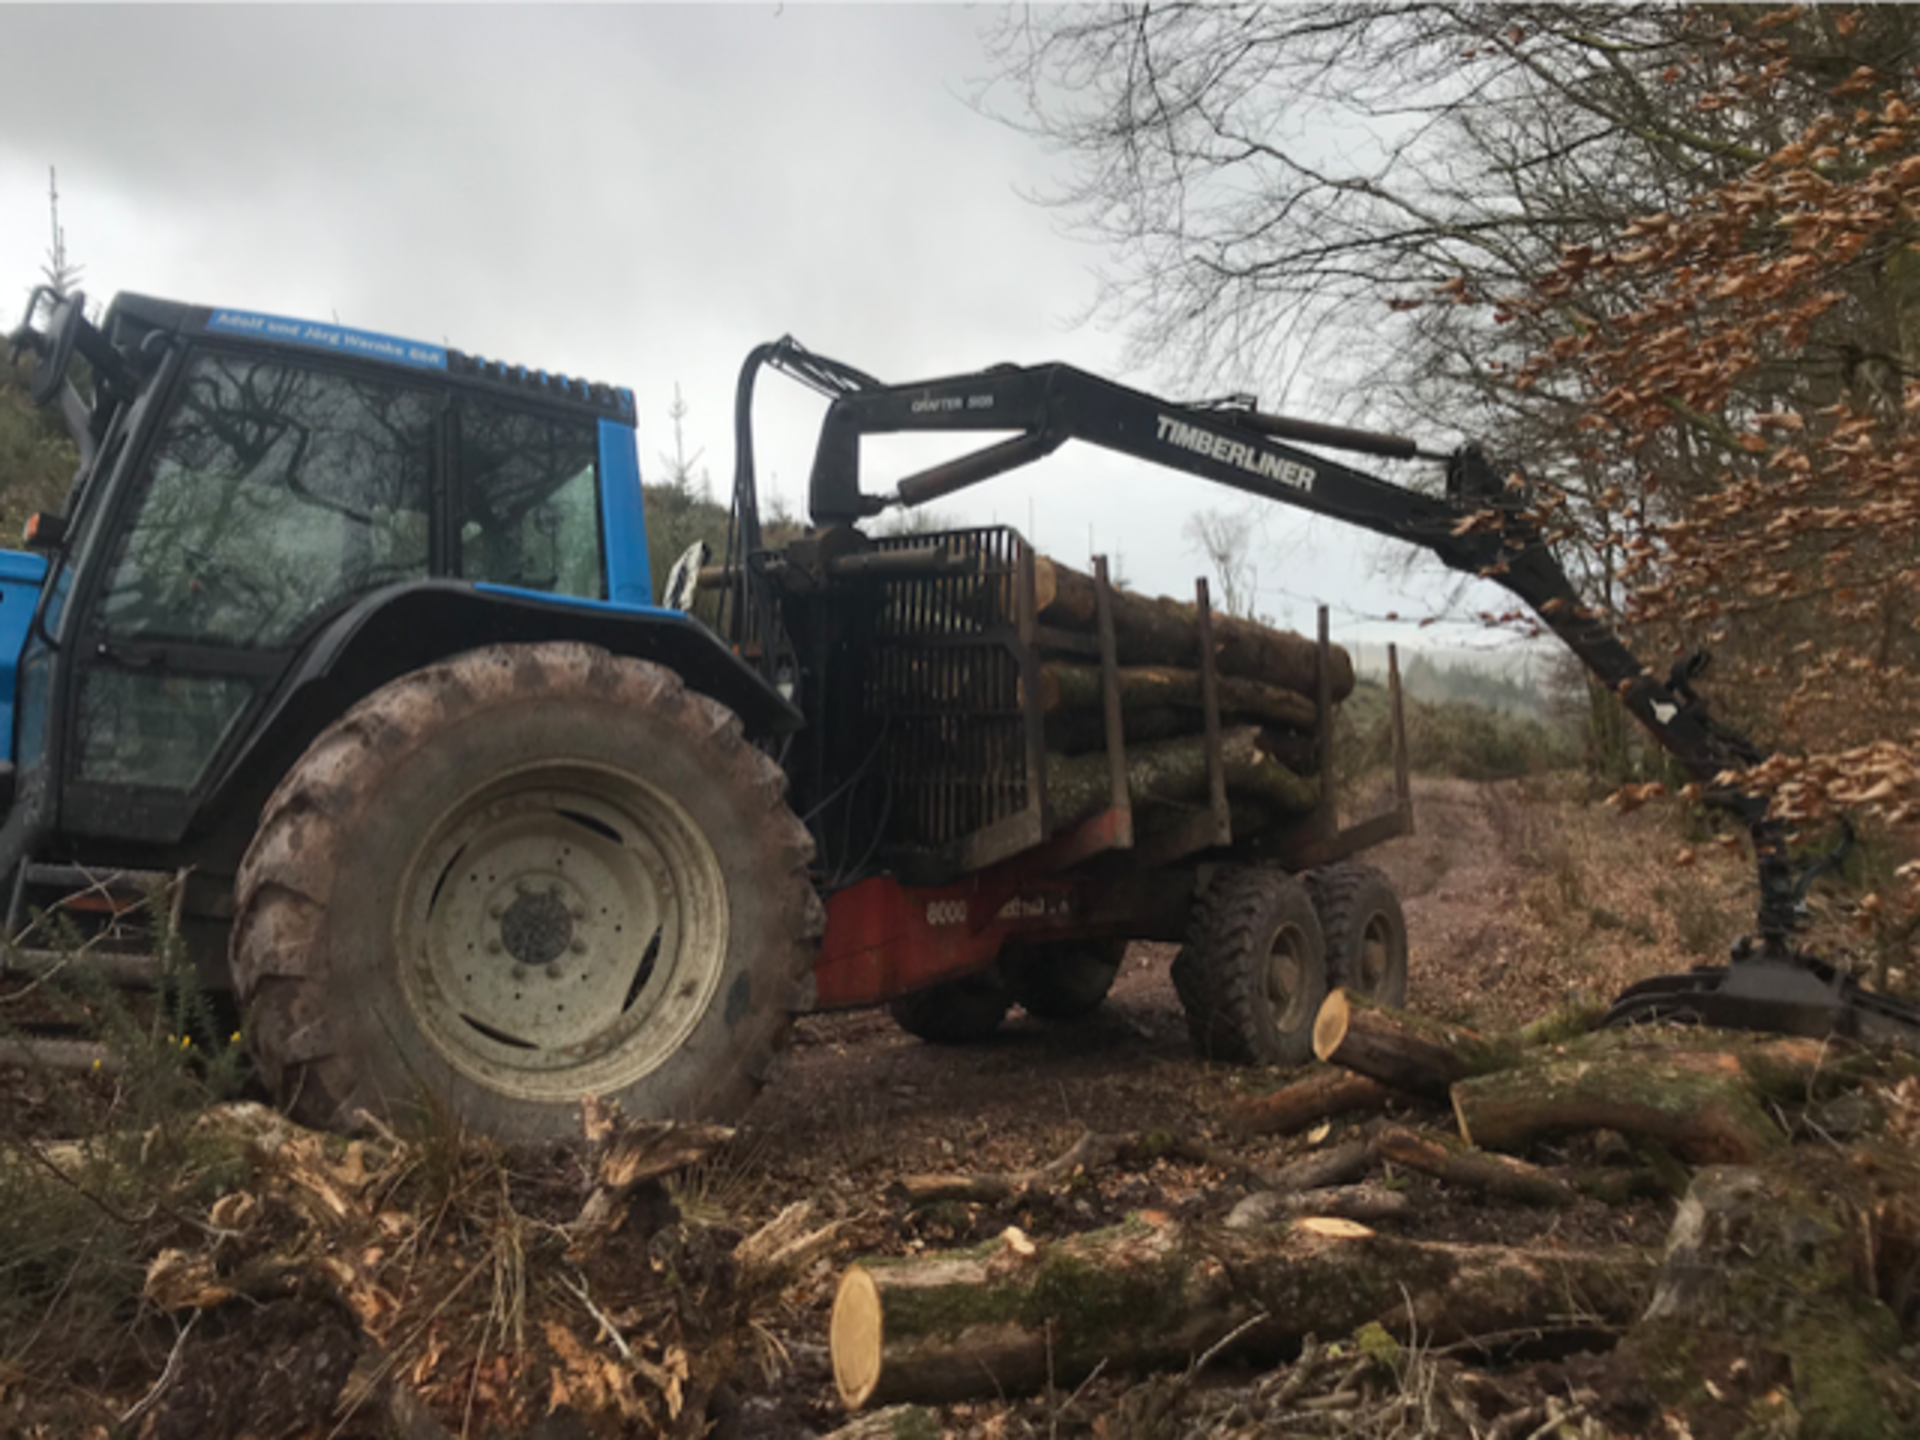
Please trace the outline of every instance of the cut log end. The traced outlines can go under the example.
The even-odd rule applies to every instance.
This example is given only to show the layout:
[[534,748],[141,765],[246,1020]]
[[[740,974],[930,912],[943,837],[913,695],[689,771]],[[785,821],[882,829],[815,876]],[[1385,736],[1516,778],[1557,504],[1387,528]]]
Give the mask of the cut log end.
[[866,1268],[856,1265],[848,1267],[839,1284],[830,1317],[830,1351],[835,1385],[843,1405],[850,1411],[860,1409],[873,1395],[879,1384],[884,1335],[883,1308],[877,1287]]
[[1318,1013],[1312,1032],[1313,1049],[1317,1058],[1326,1061],[1338,1050],[1348,1031],[1351,1009],[1345,989],[1335,989],[1327,997]]

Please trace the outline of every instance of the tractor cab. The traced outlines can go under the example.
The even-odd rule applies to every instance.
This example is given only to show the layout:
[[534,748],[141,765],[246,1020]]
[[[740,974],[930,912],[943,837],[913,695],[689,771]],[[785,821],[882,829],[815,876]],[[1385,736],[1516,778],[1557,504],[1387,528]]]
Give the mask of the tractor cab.
[[[36,403],[60,406],[83,459],[62,511],[33,518],[25,552],[0,553],[0,670],[11,803],[0,831],[0,871],[27,880],[22,861],[172,870],[188,865],[230,876],[266,793],[321,726],[393,676],[473,645],[571,632],[622,651],[697,650],[688,663],[728,684],[729,657],[697,642],[685,617],[653,607],[630,392],[341,325],[121,294],[96,324],[81,298],[41,294],[12,340],[38,357],[31,384]],[[90,370],[90,403],[67,377],[76,355]],[[44,329],[30,322],[52,300]]]

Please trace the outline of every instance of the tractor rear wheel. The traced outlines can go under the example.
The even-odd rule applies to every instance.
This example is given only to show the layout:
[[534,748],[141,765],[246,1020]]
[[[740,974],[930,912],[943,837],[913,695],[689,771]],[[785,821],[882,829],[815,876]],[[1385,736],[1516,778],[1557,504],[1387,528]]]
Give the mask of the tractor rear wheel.
[[1405,1006],[1408,989],[1408,942],[1406,922],[1395,892],[1384,874],[1370,865],[1340,864],[1309,872],[1305,878],[1325,937],[1329,986],[1344,988],[1396,1009]]
[[1327,993],[1325,943],[1307,888],[1296,877],[1274,869],[1244,868],[1220,871],[1196,905],[1189,941],[1174,960],[1172,978],[1186,1014],[1193,1045],[1203,1057],[1245,1064],[1300,1065],[1312,1056],[1312,1027]]
[[1014,999],[1033,1016],[1046,1021],[1070,1021],[1090,1015],[1102,1005],[1119,971],[1126,949],[1125,940],[1083,940],[1021,945],[1002,952],[1001,963]]
[[257,1066],[298,1119],[348,1129],[360,1116],[433,1112],[507,1142],[539,1142],[575,1133],[583,1093],[614,1099],[637,1117],[727,1119],[746,1108],[808,990],[824,914],[806,875],[813,845],[785,803],[783,774],[744,739],[736,716],[659,666],[568,643],[486,647],[409,674],[374,692],[320,735],[271,796],[238,879],[231,958]]

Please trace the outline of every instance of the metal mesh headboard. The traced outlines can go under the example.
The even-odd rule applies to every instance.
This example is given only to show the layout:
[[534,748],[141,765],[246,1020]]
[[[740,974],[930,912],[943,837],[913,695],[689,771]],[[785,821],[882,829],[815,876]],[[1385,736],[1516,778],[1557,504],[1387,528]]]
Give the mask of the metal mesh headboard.
[[1032,632],[1033,554],[1018,533],[1002,526],[876,539],[875,549],[889,551],[943,544],[951,554],[974,557],[973,572],[886,581],[861,701],[875,735],[884,730],[890,803],[885,837],[890,845],[940,853],[959,870],[973,870],[1044,839],[1043,757]]

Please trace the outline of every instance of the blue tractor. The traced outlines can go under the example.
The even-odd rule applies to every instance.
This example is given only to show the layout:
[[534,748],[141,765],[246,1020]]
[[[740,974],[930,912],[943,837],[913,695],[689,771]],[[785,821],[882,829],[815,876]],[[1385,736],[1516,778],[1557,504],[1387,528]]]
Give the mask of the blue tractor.
[[[472,1126],[514,1140],[554,1134],[585,1091],[620,1098],[634,1114],[729,1114],[741,1109],[807,989],[822,910],[808,876],[812,842],[784,802],[785,778],[756,739],[795,729],[800,714],[758,673],[688,614],[653,604],[630,392],[341,326],[120,295],[96,325],[77,296],[37,296],[16,342],[37,353],[32,398],[64,410],[83,458],[65,508],[29,524],[30,553],[0,553],[2,873],[11,877],[14,920],[105,873],[184,874],[178,924],[212,980],[233,982],[264,1077],[307,1118],[334,1126],[432,1094]],[[66,378],[76,351],[91,372],[90,405]]]

